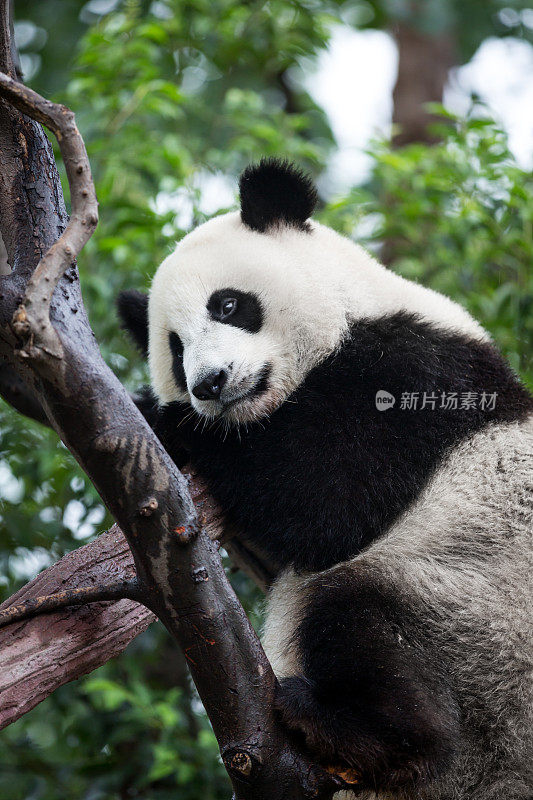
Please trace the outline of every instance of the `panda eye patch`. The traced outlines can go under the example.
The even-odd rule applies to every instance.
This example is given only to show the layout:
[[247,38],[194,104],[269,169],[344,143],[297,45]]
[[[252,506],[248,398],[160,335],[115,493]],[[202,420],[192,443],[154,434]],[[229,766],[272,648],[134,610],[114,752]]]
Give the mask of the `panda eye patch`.
[[173,331],[169,332],[169,345],[172,357],[172,370],[174,378],[178,387],[186,392],[187,386],[183,362],[184,349],[182,341],[178,334]]
[[256,333],[261,329],[263,322],[263,307],[258,297],[252,292],[245,292],[231,288],[214,291],[207,302],[207,310],[211,318],[215,321],[237,327],[252,333]]

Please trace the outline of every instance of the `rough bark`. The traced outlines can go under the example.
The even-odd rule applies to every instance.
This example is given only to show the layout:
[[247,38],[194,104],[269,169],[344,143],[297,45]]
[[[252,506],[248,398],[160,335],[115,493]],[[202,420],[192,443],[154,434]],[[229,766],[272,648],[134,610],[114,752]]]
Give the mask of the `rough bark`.
[[[53,427],[88,474],[125,535],[131,551],[142,602],[159,617],[183,651],[217,739],[238,800],[266,800],[331,797],[341,782],[316,765],[279,723],[272,710],[276,680],[260,644],[227,579],[216,546],[201,526],[185,481],[112,372],[102,360],[81,302],[77,272],[72,260],[84,242],[83,225],[89,230],[94,224],[92,186],[88,184],[81,143],[71,115],[26,91],[20,91],[7,75],[0,75],[0,96],[4,98],[4,117],[1,121],[0,164],[5,190],[0,195],[0,228],[13,272],[1,278],[0,352],[37,397]],[[10,101],[33,117],[52,125],[65,156],[75,217],[66,229],[61,192],[50,149],[39,126],[23,117]],[[0,41],[8,40],[9,22],[3,4]],[[45,287],[47,277],[51,285],[59,281],[50,304],[51,292],[35,293],[35,286]],[[78,174],[75,163],[84,166]]]
[[[70,596],[77,590],[91,588],[101,593],[101,588],[130,581],[136,575],[132,554],[120,529],[117,525],[91,542],[66,556],[23,587],[0,606],[0,729],[21,717],[59,687],[95,669],[123,651],[132,640],[146,629],[155,616],[139,603],[126,599],[115,602],[98,602],[75,608],[66,601],[63,610],[9,624],[9,618],[3,619],[13,609],[20,609],[34,603],[36,598],[53,597],[60,593]],[[226,536],[219,511],[197,476],[190,476],[190,492],[205,529],[214,541]],[[264,586],[245,556],[241,566]],[[182,669],[176,678],[183,682]],[[224,545],[231,553],[231,541]]]
[[448,33],[433,35],[420,31],[409,25],[401,23],[396,26],[393,32],[398,48],[399,58],[397,79],[393,93],[393,124],[399,128],[392,141],[397,147],[416,142],[431,143],[435,140],[428,131],[428,126],[435,118],[425,109],[425,104],[432,102],[442,102],[444,88],[450,68],[457,62],[453,37]]
[[[131,640],[146,629],[156,617],[146,607],[127,599],[116,602],[99,603],[67,609],[13,624],[0,631],[0,728],[5,727],[33,708],[58,687],[93,670],[124,650]],[[131,552],[121,531],[115,526],[95,540],[64,557],[20,590],[0,607],[0,611],[36,597],[87,586],[96,587],[116,581],[133,579],[135,572]]]

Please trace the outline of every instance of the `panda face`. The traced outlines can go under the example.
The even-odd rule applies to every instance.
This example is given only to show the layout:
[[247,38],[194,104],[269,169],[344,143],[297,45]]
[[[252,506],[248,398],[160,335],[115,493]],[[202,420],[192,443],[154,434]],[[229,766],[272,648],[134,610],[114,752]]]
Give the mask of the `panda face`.
[[186,401],[203,417],[237,423],[249,421],[269,414],[296,388],[319,357],[332,350],[339,341],[346,326],[346,314],[337,292],[324,276],[317,278],[314,261],[306,251],[310,232],[287,228],[267,235],[251,231],[236,213],[210,220],[185,238],[157,271],[150,294],[149,309],[149,361],[153,388],[161,402]]
[[[266,413],[273,404],[275,394],[272,382],[276,355],[275,337],[265,332],[265,311],[258,293],[229,285],[218,288],[220,283],[200,272],[188,280],[184,275],[181,289],[186,297],[195,296],[195,305],[189,304],[187,313],[176,314],[171,310],[167,318],[169,322],[168,345],[172,361],[172,375],[177,390],[182,393],[180,399],[187,399],[198,413],[208,418],[224,418],[228,420],[244,420]],[[175,310],[184,309],[177,297]]]

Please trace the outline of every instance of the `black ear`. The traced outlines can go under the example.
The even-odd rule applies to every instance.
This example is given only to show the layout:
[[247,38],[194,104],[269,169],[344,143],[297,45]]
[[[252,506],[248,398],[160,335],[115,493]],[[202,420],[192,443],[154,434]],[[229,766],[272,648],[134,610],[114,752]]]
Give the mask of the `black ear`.
[[144,293],[134,290],[128,290],[119,293],[116,303],[118,312],[122,327],[130,334],[133,340],[145,357],[148,355],[148,295]]
[[264,158],[257,164],[248,166],[241,175],[239,185],[240,190],[241,216],[243,223],[253,230],[263,232],[276,225],[285,224],[305,231],[310,230],[307,221],[312,214],[317,202],[317,191],[311,179],[298,168],[286,160]]

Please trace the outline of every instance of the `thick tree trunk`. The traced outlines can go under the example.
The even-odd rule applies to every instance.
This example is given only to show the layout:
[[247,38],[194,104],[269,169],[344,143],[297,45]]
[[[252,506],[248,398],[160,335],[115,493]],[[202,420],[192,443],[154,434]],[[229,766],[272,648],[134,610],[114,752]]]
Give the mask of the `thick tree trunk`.
[[[392,32],[398,48],[398,74],[393,93],[393,124],[394,128],[392,144],[396,148],[415,143],[433,144],[438,140],[427,128],[436,118],[426,109],[425,104],[432,102],[442,102],[443,93],[449,70],[455,63],[456,50],[453,36],[449,33],[431,35],[415,28],[407,23],[398,23]],[[380,252],[380,258],[385,265],[390,266],[394,264],[397,249],[395,240],[390,237],[383,241]],[[381,201],[390,207],[392,213],[395,200],[386,194]]]
[[[139,599],[162,621],[187,658],[197,688],[219,742],[222,758],[234,785],[236,800],[328,800],[343,782],[320,767],[282,726],[272,710],[277,682],[256,635],[228,581],[218,553],[218,544],[209,538],[198,517],[185,480],[102,358],[84,312],[74,259],[96,225],[96,201],[85,148],[70,111],[44,100],[6,75],[0,73],[0,173],[4,182],[0,196],[0,230],[13,272],[0,278],[0,354],[39,402],[50,423],[86,471],[125,535],[135,568],[135,593],[129,581],[122,596]],[[45,123],[56,135],[64,160],[71,193],[72,215],[67,227],[60,185],[51,150],[40,126],[33,119]],[[11,70],[8,7],[5,0],[0,8],[0,66]],[[91,590],[91,600],[121,596],[105,586],[100,593]]]
[[432,143],[434,139],[428,131],[428,126],[433,118],[424,107],[425,103],[442,101],[444,88],[450,68],[456,63],[456,55],[453,37],[448,33],[432,35],[423,32],[405,23],[401,23],[392,31],[399,51],[398,75],[393,94],[394,109],[393,114],[393,123],[399,128],[392,141],[396,147],[416,142]]

